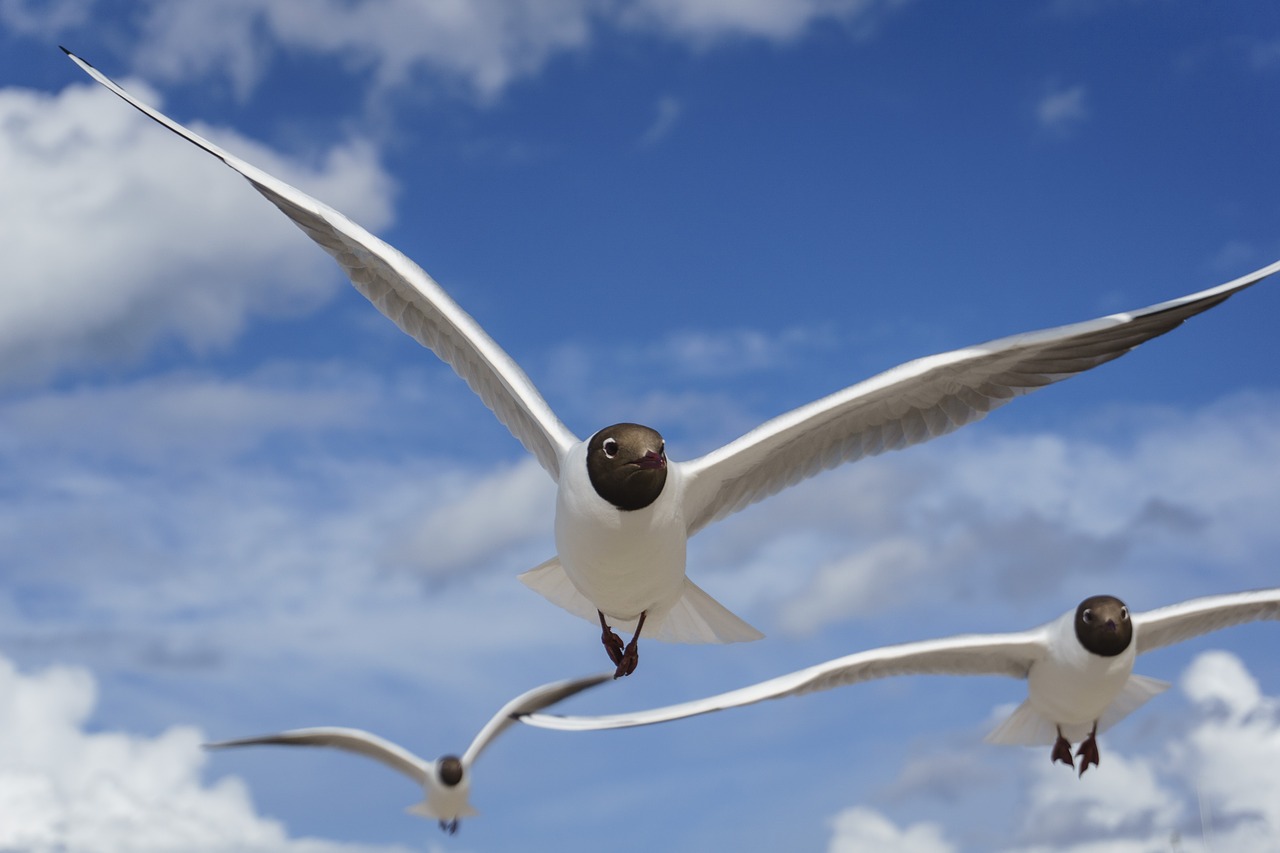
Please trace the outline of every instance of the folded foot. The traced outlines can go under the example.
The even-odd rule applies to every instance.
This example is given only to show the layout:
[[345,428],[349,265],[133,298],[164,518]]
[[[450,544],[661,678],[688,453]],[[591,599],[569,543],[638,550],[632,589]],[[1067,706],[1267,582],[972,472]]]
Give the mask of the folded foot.
[[617,666],[614,676],[615,679],[633,674],[638,664],[638,640],[646,618],[647,611],[641,613],[637,625],[636,632],[619,657],[615,662]]
[[1071,745],[1062,734],[1059,726],[1058,731],[1058,737],[1054,745],[1051,755],[1051,763],[1055,763],[1060,761],[1068,765],[1074,770],[1075,766],[1071,750]]
[[[603,613],[598,611],[602,631],[601,640],[612,662],[620,668],[623,664],[624,654],[624,645],[619,635],[608,626]],[[634,670],[635,665],[633,663],[631,669]]]
[[1076,755],[1082,758],[1082,762],[1079,768],[1079,775],[1082,776],[1086,769],[1091,765],[1097,766],[1099,763],[1099,750],[1096,741],[1097,724],[1095,723],[1092,730],[1088,737],[1079,745]]
[[459,822],[456,818],[451,820],[440,820],[439,823],[440,829],[450,835],[455,835],[459,826]]

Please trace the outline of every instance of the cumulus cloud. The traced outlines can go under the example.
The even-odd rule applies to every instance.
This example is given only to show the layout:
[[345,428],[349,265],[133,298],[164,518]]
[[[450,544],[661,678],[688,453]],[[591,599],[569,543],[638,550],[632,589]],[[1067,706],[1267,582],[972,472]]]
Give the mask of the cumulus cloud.
[[[1102,743],[1102,764],[1082,778],[1046,761],[1039,750],[1025,750],[1027,757],[1004,774],[1013,776],[1009,790],[1000,789],[994,796],[1014,799],[1004,812],[977,798],[992,795],[985,785],[955,786],[948,795],[959,803],[957,818],[899,828],[890,816],[865,806],[844,810],[834,820],[829,849],[999,850],[1010,853],[1140,853],[1161,848],[1189,851],[1229,850],[1256,853],[1273,849],[1280,825],[1280,783],[1273,770],[1280,757],[1280,700],[1265,694],[1238,657],[1223,651],[1206,651],[1193,658],[1178,682],[1191,707],[1171,717],[1168,709],[1156,737],[1137,738],[1125,749],[1115,743],[1137,724],[1129,720]],[[974,745],[968,753],[949,752],[943,757],[961,778],[985,769],[984,758],[994,747]],[[989,818],[978,831],[960,816],[976,808]],[[911,798],[898,791],[894,807],[911,805]]]
[[[7,269],[0,287],[0,378],[37,378],[73,365],[126,362],[169,340],[201,352],[227,345],[244,327],[250,315],[289,315],[309,310],[335,292],[341,277],[330,261],[250,187],[221,164],[153,124],[96,84],[73,85],[54,95],[18,89],[0,90],[0,170],[7,176],[0,228],[7,237]],[[353,142],[324,151],[311,166],[301,166],[254,142],[196,124],[198,130],[290,182],[303,187],[376,230],[389,222],[392,186],[367,143]],[[160,99],[144,87],[133,87],[154,104]]]
[[19,671],[8,659],[0,656],[0,816],[0,847],[34,853],[113,851],[291,851],[295,853],[331,853],[398,849],[332,843],[317,839],[292,839],[279,822],[258,816],[244,782],[228,776],[207,785],[201,778],[206,759],[200,745],[205,736],[196,728],[176,725],[151,738],[114,731],[92,731],[89,723],[97,701],[95,678],[83,668],[56,666],[28,674]]
[[955,847],[943,839],[940,827],[931,823],[920,823],[901,829],[881,814],[872,809],[858,806],[841,811],[832,821],[833,833],[827,853],[858,853],[869,850],[895,851],[895,853],[954,853]]

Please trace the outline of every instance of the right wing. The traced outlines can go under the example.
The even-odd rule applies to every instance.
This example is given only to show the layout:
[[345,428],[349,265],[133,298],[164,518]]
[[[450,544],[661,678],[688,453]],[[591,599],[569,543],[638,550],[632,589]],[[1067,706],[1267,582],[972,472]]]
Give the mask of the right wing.
[[639,712],[598,716],[569,716],[534,714],[519,716],[520,721],[539,727],[570,731],[584,731],[634,727],[670,721],[757,703],[766,700],[799,695],[892,676],[928,674],[977,675],[1004,675],[1024,679],[1032,663],[1042,655],[1047,643],[1044,628],[1025,632],[994,635],[969,635],[884,647],[847,656],[736,690],[697,700]]
[[1203,597],[1133,615],[1139,654],[1224,628],[1255,621],[1280,619],[1280,588],[1258,590]]
[[144,114],[219,159],[240,174],[337,261],[358,291],[399,327],[450,365],[557,482],[561,457],[578,439],[558,418],[517,363],[416,263],[342,214],[301,191],[225,151],[130,95],[90,64],[63,48],[69,57],[90,76]]
[[474,739],[462,757],[463,765],[470,766],[488,745],[520,716],[541,710],[589,688],[614,679],[613,671],[601,674],[549,683],[532,689],[516,697],[501,708]]
[[425,761],[396,744],[362,730],[337,727],[317,727],[286,731],[281,733],[205,744],[205,748],[214,749],[258,745],[313,746],[329,747],[362,755],[380,762],[416,781],[420,785],[425,786],[433,774],[433,763]]

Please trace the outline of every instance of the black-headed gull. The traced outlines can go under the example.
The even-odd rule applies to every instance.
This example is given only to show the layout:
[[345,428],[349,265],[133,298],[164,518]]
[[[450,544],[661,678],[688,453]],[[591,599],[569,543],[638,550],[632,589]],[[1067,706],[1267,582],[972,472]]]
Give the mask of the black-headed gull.
[[550,683],[531,690],[510,701],[495,714],[476,736],[461,756],[445,755],[435,761],[425,760],[396,744],[363,730],[338,727],[319,727],[291,730],[280,733],[206,744],[206,748],[214,749],[258,745],[316,746],[334,748],[360,754],[378,761],[407,776],[423,787],[425,800],[407,809],[412,813],[438,820],[441,828],[451,834],[456,832],[461,818],[478,814],[470,802],[471,768],[482,751],[520,715],[535,712],[610,679],[611,672],[593,676]]
[[521,715],[521,721],[535,726],[568,731],[586,731],[643,726],[892,676],[926,674],[1005,675],[1028,680],[1027,699],[986,739],[994,744],[1053,745],[1050,759],[1074,766],[1070,743],[1079,740],[1080,774],[1100,760],[1095,737],[1170,686],[1165,682],[1132,673],[1137,655],[1216,630],[1252,621],[1280,619],[1280,588],[1199,598],[1141,613],[1130,613],[1124,602],[1110,595],[1092,596],[1046,625],[1018,633],[961,636],[889,646],[846,656],[743,688],[694,701],[637,712],[597,716]]
[[[237,171],[336,259],[355,285],[383,314],[453,367],[558,484],[555,526],[556,556],[519,576],[523,582],[554,603],[602,627],[602,640],[619,676],[632,673],[638,661],[637,642],[643,627],[653,639],[690,643],[750,641],[764,636],[709,596],[685,576],[687,539],[706,525],[831,467],[940,436],[975,420],[1017,396],[1109,361],[1280,269],[1280,262],[1218,287],[1136,311],[1012,337],[915,360],[775,418],[714,451],[688,462],[668,461],[663,437],[652,428],[628,423],[610,425],[581,440],[561,422],[517,363],[414,262],[335,210],[218,147],[131,96],[83,60],[67,52],[81,68],[128,103]],[[613,627],[634,632],[625,647]]]

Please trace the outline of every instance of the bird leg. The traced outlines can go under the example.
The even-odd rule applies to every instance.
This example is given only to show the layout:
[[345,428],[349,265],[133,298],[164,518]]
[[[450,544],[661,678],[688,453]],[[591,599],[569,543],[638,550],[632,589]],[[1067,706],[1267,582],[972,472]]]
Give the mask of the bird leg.
[[1099,764],[1099,750],[1096,741],[1097,723],[1096,720],[1089,735],[1079,746],[1076,755],[1082,758],[1082,762],[1079,770],[1079,774],[1082,778],[1084,772],[1091,764],[1095,766]]
[[612,663],[620,667],[623,660],[624,645],[619,635],[608,626],[603,612],[598,610],[599,619],[602,630],[601,640]]
[[647,611],[642,611],[639,617],[635,633],[617,662],[617,668],[614,675],[615,679],[632,674],[638,665],[638,640],[646,619]]
[[1051,755],[1051,764],[1060,761],[1075,769],[1074,761],[1071,750],[1071,745],[1062,734],[1060,726],[1057,727],[1058,736],[1053,748]]
[[455,818],[451,820],[439,820],[439,828],[450,835],[454,835],[458,831],[459,825],[459,820]]

